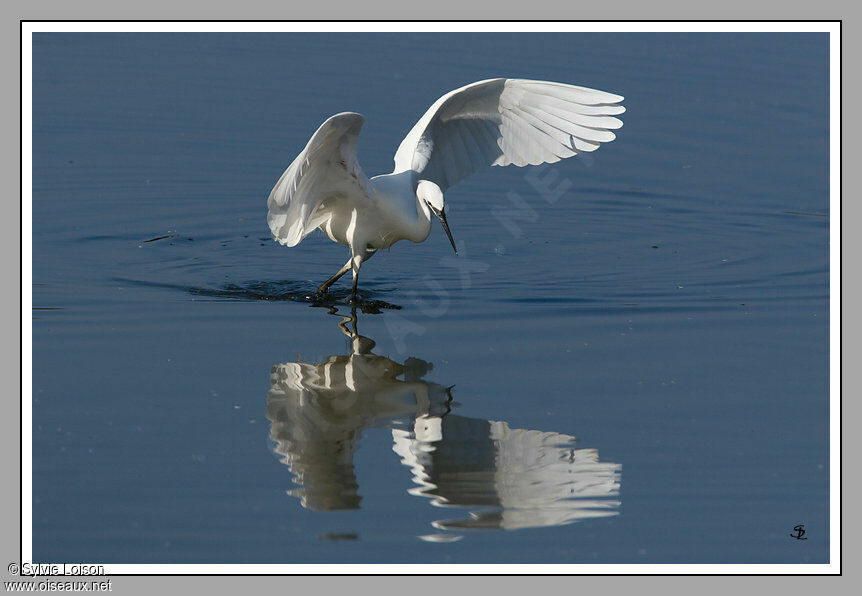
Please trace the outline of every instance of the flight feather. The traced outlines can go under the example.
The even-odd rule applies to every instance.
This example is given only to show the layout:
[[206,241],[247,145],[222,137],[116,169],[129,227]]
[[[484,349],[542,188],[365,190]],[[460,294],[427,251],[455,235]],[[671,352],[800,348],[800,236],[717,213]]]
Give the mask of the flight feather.
[[518,165],[552,163],[579,153],[593,151],[616,137],[613,132],[624,124],[616,116],[623,113],[622,96],[592,89],[553,82],[499,78],[477,82],[455,90],[438,99],[427,111],[401,143],[395,155],[395,172],[414,171],[417,178],[434,182],[444,191],[468,176],[489,166]]

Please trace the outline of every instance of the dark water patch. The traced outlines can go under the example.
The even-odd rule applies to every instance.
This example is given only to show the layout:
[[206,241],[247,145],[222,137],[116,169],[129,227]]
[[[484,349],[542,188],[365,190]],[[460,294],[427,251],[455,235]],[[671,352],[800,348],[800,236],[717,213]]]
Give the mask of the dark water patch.
[[355,541],[359,540],[359,535],[354,533],[324,533],[317,536],[318,540],[339,541]]
[[129,240],[129,237],[120,235],[90,235],[83,237],[79,238],[79,241],[84,242],[90,242],[113,241],[122,241]]
[[385,310],[401,310],[401,306],[377,299],[371,298],[372,291],[359,289],[356,300],[352,302],[350,290],[333,290],[322,296],[315,295],[316,286],[310,286],[308,282],[292,281],[253,281],[242,284],[229,283],[220,288],[203,287],[139,280],[116,278],[115,281],[146,287],[178,290],[197,296],[224,301],[288,301],[305,303],[314,306],[325,307],[345,305],[354,305],[367,314],[375,314]]
[[812,213],[804,212],[790,211],[786,211],[783,213],[800,216],[815,217],[828,217],[828,213]]
[[[643,187],[631,187],[624,189],[609,187],[608,188],[591,186],[578,188],[575,194],[580,197],[585,197],[591,195],[595,195],[603,197],[632,197],[640,199],[647,198],[664,200],[668,199],[691,200],[691,195],[689,194],[655,190]],[[642,201],[635,201],[607,199],[602,199],[602,203],[613,204],[622,206],[643,205]]]
[[186,244],[195,242],[195,238],[187,236],[182,236],[178,234],[168,234],[160,236],[141,241],[138,246],[141,247],[145,244],[153,243],[167,240],[168,242],[162,244],[169,246],[173,246],[178,243],[182,243]]
[[[153,238],[148,239],[143,241],[143,243],[148,243],[155,242],[161,240],[179,237],[175,234],[167,234],[165,235],[164,235]],[[194,240],[190,238],[187,240],[192,241]]]

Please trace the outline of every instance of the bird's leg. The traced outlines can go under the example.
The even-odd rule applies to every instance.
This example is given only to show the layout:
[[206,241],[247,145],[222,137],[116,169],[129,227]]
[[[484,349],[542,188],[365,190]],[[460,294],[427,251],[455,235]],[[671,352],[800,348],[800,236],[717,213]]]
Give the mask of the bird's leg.
[[356,310],[356,306],[354,304],[351,308],[351,316],[353,331],[353,337],[359,337],[357,326],[358,322]]
[[355,264],[352,268],[353,282],[352,286],[351,299],[352,303],[356,301],[357,293],[358,276],[361,265],[363,259],[359,256],[355,256],[352,260]]
[[368,259],[376,253],[376,249],[366,249],[365,251],[359,254],[354,253],[349,263],[352,267],[353,281],[351,296],[351,301],[355,301],[357,296],[357,292],[358,276],[360,268],[363,262]]
[[333,284],[344,275],[351,269],[353,259],[350,259],[339,271],[325,282],[319,286],[316,292],[315,296],[321,296],[327,292],[329,288]]

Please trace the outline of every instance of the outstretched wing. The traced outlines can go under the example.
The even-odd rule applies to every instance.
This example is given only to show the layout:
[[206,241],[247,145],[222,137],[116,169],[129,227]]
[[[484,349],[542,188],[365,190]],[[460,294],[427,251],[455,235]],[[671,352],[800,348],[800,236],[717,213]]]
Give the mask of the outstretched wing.
[[434,182],[444,191],[466,177],[485,167],[550,163],[584,152],[594,151],[601,143],[615,140],[613,131],[624,124],[615,116],[623,113],[622,96],[592,89],[553,82],[499,78],[474,83],[448,93],[436,101],[402,141],[395,156],[395,173],[413,169],[419,178]]
[[312,231],[330,218],[332,199],[368,197],[366,192],[368,181],[357,162],[356,151],[358,137],[365,119],[358,113],[344,112],[331,117],[323,123],[310,139],[306,147],[285,171],[271,192],[268,201],[268,221],[273,238],[280,243],[293,247]]

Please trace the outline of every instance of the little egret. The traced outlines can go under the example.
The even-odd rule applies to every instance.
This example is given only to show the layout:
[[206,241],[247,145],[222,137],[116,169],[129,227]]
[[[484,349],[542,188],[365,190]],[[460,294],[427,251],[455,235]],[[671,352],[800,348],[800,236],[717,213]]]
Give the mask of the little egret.
[[624,113],[622,96],[588,88],[547,81],[497,78],[469,84],[437,99],[398,146],[393,173],[367,178],[357,162],[357,140],[365,118],[353,112],[338,113],[324,122],[278,181],[268,197],[268,223],[274,240],[292,248],[318,226],[332,241],[349,246],[351,257],[337,273],[318,287],[317,295],[322,295],[349,270],[353,274],[352,299],[356,297],[358,275],[361,265],[378,251],[404,239],[420,244],[429,236],[432,212],[440,221],[457,255],[457,249],[447,222],[443,193],[466,177],[489,166],[546,164],[599,148],[600,143],[612,141],[623,122],[614,116]]

